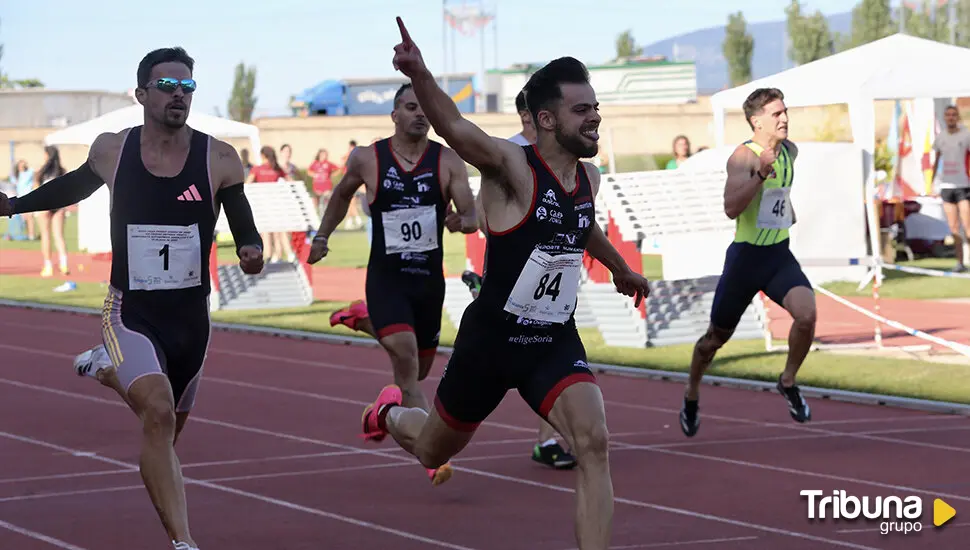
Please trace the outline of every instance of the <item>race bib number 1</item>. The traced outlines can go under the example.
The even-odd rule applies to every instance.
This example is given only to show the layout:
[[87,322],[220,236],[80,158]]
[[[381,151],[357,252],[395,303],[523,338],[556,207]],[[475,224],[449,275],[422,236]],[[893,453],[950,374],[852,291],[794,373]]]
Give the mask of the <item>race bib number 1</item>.
[[757,222],[758,229],[773,229],[778,230],[791,228],[792,224],[792,212],[789,199],[791,187],[785,188],[767,188],[763,190]]
[[129,290],[165,290],[180,289],[200,286],[202,282],[201,258],[202,254],[198,225],[182,226],[158,225],[132,225],[127,226]]
[[537,249],[530,256],[518,278],[504,308],[508,312],[523,318],[556,323],[565,323],[570,317],[575,307],[582,263],[582,254],[565,254],[552,256]]
[[385,249],[387,254],[393,254],[409,252],[422,252],[438,248],[437,229],[437,218],[435,206],[426,205],[412,208],[404,208],[381,213],[385,240]]

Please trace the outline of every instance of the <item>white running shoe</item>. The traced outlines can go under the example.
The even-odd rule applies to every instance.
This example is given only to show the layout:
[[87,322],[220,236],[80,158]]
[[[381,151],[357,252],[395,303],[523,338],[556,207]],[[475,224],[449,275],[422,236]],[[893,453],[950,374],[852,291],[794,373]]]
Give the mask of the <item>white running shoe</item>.
[[76,356],[73,363],[75,372],[79,376],[88,376],[96,378],[97,372],[113,365],[107,353],[104,345],[100,345]]
[[199,548],[191,546],[187,543],[183,542],[177,542],[173,541],[174,550],[199,550]]

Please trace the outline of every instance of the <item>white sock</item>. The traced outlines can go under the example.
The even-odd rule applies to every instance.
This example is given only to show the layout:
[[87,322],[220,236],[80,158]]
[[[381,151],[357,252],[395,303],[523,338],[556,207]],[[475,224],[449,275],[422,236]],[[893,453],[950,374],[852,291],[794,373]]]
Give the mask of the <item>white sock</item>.
[[554,438],[550,438],[544,442],[540,443],[540,447],[546,447],[557,443],[557,440]]

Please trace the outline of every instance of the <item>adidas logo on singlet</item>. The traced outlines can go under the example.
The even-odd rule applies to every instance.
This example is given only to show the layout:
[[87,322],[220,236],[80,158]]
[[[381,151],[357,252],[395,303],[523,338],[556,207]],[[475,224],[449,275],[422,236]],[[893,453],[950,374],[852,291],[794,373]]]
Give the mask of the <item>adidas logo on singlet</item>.
[[180,195],[177,198],[178,201],[188,201],[190,202],[199,201],[203,200],[195,185],[193,184]]

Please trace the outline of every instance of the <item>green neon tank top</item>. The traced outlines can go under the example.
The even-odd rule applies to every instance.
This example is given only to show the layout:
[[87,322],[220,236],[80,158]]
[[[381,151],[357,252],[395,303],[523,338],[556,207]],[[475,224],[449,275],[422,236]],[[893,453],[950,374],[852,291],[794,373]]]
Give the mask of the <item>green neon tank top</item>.
[[[792,216],[789,195],[793,181],[794,171],[793,162],[787,147],[783,145],[773,166],[774,175],[764,181],[762,187],[742,213],[736,219],[736,231],[734,242],[742,242],[760,246],[767,246],[779,243],[789,238],[789,228],[792,223]],[[744,144],[757,155],[761,154],[765,148],[748,139]]]

